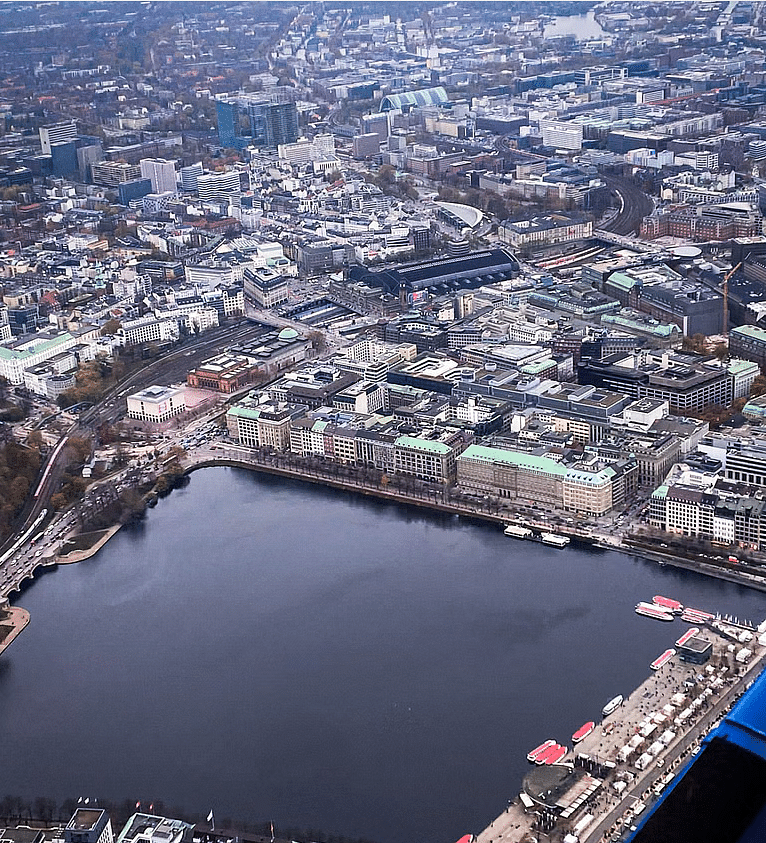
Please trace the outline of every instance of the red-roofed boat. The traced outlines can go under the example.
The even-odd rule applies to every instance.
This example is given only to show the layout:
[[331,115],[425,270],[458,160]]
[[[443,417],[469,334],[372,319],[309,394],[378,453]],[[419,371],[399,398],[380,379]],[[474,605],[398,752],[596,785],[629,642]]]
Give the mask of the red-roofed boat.
[[534,763],[538,757],[557,743],[554,739],[549,739],[528,753],[527,760]]
[[650,666],[652,670],[658,670],[668,662],[676,653],[675,649],[670,648],[666,650],[663,654],[653,661]]
[[595,727],[594,721],[588,721],[579,728],[572,736],[572,740],[573,744],[577,744],[591,733]]

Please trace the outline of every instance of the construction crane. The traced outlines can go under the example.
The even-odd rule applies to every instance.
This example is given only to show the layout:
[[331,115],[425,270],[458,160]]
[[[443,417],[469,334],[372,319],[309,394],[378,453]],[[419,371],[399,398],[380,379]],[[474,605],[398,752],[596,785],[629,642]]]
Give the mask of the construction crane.
[[741,261],[735,266],[724,276],[722,288],[723,296],[723,335],[726,336],[728,332],[728,282],[730,277],[741,267],[743,262]]

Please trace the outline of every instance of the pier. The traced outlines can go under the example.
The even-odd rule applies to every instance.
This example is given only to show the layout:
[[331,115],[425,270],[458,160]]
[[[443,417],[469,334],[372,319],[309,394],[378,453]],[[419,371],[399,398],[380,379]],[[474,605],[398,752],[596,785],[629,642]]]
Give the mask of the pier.
[[[728,623],[716,618],[699,634],[713,644],[713,655],[707,664],[685,664],[675,655],[654,672],[647,664],[647,680],[625,697],[624,703],[602,721],[554,768],[532,768],[518,795],[496,819],[475,837],[475,843],[517,843],[538,838],[548,841],[561,841],[576,828],[579,843],[604,843],[623,840],[639,816],[687,764],[704,736],[724,715],[766,664],[766,620],[757,627],[743,619],[730,628],[752,634],[747,643],[729,633]],[[742,643],[746,643],[751,655],[740,661]],[[564,744],[572,742],[567,734],[555,737]]]

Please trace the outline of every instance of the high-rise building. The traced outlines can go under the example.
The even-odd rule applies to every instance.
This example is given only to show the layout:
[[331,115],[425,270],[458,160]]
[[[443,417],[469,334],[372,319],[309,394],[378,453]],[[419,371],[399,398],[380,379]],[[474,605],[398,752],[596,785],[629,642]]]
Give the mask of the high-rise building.
[[210,173],[197,176],[197,187],[199,198],[203,200],[230,200],[241,195],[241,185],[239,172],[234,170],[221,173]]
[[177,183],[174,162],[158,158],[146,158],[140,160],[141,178],[150,178],[152,185],[152,189],[154,193],[176,192],[177,188]]
[[229,99],[221,99],[216,102],[218,125],[219,141],[222,146],[230,148],[243,149],[249,145],[261,147],[275,147],[281,144],[294,143],[298,137],[298,126],[297,107],[295,102],[281,95],[268,98],[263,95],[244,95]]
[[121,205],[129,205],[131,201],[141,199],[153,191],[150,179],[137,179],[119,184],[118,187],[118,200]]
[[52,154],[51,145],[58,143],[64,143],[75,140],[77,136],[77,130],[75,121],[71,121],[63,122],[44,127],[40,127],[39,131],[42,153],[49,156]]
[[51,143],[52,174],[57,177],[68,177],[76,173],[78,169],[78,161],[75,140],[64,142]]
[[104,159],[103,148],[99,140],[98,142],[87,142],[77,147],[77,160],[80,178],[84,182],[88,182],[92,180],[92,166]]
[[362,134],[368,134],[373,133],[377,135],[381,143],[385,142],[389,135],[390,127],[389,112],[380,112],[361,116]]
[[353,157],[356,159],[362,159],[374,156],[380,154],[380,139],[378,134],[374,133],[366,133],[354,136],[352,143],[353,151]]
[[139,166],[135,165],[131,165],[124,162],[102,161],[91,165],[92,177],[95,184],[115,187],[124,182],[130,181],[141,178],[141,170]]
[[181,185],[183,192],[196,193],[198,189],[197,178],[203,174],[203,167],[201,161],[196,163],[182,168],[180,171]]

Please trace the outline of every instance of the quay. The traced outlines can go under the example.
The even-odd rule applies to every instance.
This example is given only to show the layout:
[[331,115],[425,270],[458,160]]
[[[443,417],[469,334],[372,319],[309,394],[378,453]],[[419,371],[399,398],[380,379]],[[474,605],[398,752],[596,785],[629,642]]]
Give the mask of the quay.
[[[757,590],[766,592],[766,576],[761,569],[740,564],[737,569],[702,561],[693,554],[686,558],[675,549],[663,552],[655,542],[645,544],[634,541],[622,541],[619,536],[600,532],[585,522],[574,520],[570,523],[554,525],[522,516],[506,503],[483,502],[459,497],[444,487],[427,487],[416,492],[380,484],[352,475],[344,476],[339,472],[296,464],[285,455],[264,453],[238,445],[221,443],[188,453],[181,463],[186,475],[200,468],[227,465],[304,481],[354,493],[493,523],[503,528],[510,523],[538,532],[552,532],[565,538],[603,550],[619,551],[655,561],[661,564],[693,571]],[[525,539],[509,538],[514,541]]]
[[[690,761],[704,735],[722,718],[760,672],[766,662],[766,620],[756,628],[746,622],[732,622],[715,619],[696,636],[712,643],[712,655],[706,664],[683,663],[677,655],[655,672],[647,668],[648,678],[630,694],[624,689],[614,689],[625,694],[624,703],[602,720],[556,767],[531,767],[516,798],[510,800],[505,810],[474,838],[474,843],[526,843],[530,841],[565,841],[567,835],[581,843],[609,843],[624,840],[643,811]],[[570,735],[550,736],[564,744],[571,744]],[[679,629],[674,623],[668,638],[677,639]],[[596,703],[592,718],[598,722],[601,703]],[[742,652],[745,639],[750,656]]]
[[[429,484],[398,485],[394,477],[387,483],[374,481],[336,464],[325,466],[301,464],[285,454],[264,452],[221,441],[186,452],[179,461],[184,475],[205,467],[230,466],[316,484],[344,491],[467,518],[471,518],[495,524],[502,529],[512,523],[536,533],[549,533],[599,549],[631,553],[658,563],[693,571],[761,591],[766,592],[766,576],[762,568],[740,564],[735,567],[703,561],[695,553],[685,556],[677,548],[664,550],[654,542],[643,543],[632,538],[624,539],[579,519],[555,524],[521,514],[506,502],[470,498],[448,487]],[[49,547],[39,556],[27,556],[21,565],[10,557],[0,564],[0,597],[19,591],[24,581],[33,578],[38,567],[76,562],[94,555],[120,527],[115,524],[94,547],[61,555],[59,547]],[[94,483],[88,494],[97,496],[102,485],[116,483],[130,468]],[[525,540],[508,536],[510,541]]]
[[7,598],[0,598],[0,655],[2,655],[8,647],[28,624],[30,619],[29,612],[22,608],[9,605]]

